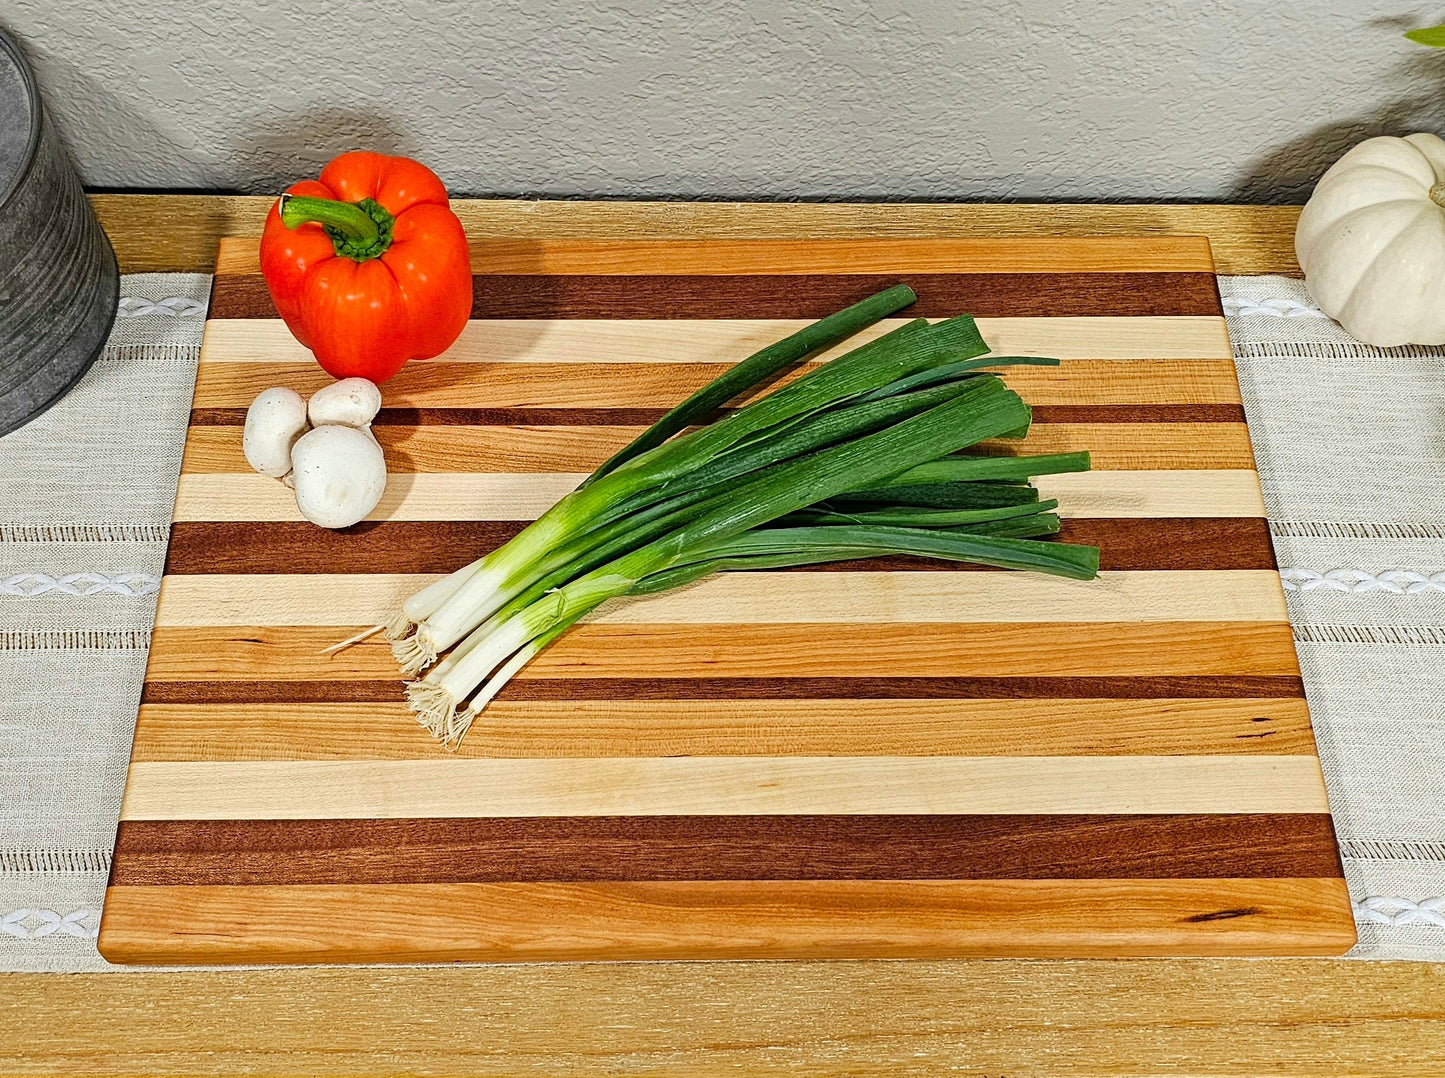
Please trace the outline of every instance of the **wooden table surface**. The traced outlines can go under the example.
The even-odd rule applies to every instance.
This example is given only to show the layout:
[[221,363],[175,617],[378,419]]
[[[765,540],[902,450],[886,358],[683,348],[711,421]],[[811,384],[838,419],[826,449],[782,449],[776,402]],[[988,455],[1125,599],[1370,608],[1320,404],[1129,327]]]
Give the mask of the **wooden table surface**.
[[[298,969],[0,976],[0,1074],[396,1073],[489,1074],[749,1073],[786,1070],[836,1074],[1135,1075],[1440,1075],[1445,1068],[1445,965],[1318,960],[683,963]],[[458,206],[473,236],[776,236],[1202,233],[1210,236],[1220,273],[1299,273],[1291,249],[1296,207],[699,204],[467,201]],[[210,270],[221,234],[259,230],[268,199],[212,196],[95,196],[125,271]]]

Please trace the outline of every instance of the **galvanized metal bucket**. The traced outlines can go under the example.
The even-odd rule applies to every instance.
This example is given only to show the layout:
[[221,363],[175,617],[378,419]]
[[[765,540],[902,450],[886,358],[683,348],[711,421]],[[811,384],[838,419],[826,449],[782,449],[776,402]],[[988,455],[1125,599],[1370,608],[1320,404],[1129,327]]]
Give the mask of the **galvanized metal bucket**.
[[118,307],[119,272],[113,250],[87,202],[78,179],[42,109],[33,74],[14,40],[0,29],[0,436],[18,428],[60,399],[87,370],[103,348]]

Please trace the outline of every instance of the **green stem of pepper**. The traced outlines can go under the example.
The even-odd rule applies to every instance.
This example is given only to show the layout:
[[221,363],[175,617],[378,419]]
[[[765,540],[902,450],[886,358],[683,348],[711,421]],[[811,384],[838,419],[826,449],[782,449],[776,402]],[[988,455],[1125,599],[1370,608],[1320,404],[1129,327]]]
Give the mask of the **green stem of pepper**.
[[359,262],[378,257],[391,245],[394,216],[373,200],[368,198],[355,203],[315,197],[282,195],[279,212],[282,223],[290,230],[308,222],[320,224],[331,239],[338,257],[349,257]]

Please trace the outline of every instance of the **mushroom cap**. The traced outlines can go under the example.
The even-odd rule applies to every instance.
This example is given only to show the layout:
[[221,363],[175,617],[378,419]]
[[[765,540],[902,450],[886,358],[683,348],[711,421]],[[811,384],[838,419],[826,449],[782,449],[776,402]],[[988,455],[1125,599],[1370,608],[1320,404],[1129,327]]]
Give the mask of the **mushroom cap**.
[[293,390],[283,387],[273,387],[259,394],[248,409],[243,432],[243,452],[248,462],[257,472],[276,478],[284,477],[292,469],[291,448],[307,426],[307,406],[305,400]]
[[382,404],[381,392],[375,384],[365,378],[351,377],[334,382],[313,394],[308,405],[309,416],[313,426],[336,424],[363,428],[372,422]]
[[343,425],[324,425],[311,429],[297,441],[292,450],[293,478],[298,507],[305,518],[326,528],[344,528],[365,518],[379,502],[386,486],[386,469],[384,456],[378,443],[363,430]]

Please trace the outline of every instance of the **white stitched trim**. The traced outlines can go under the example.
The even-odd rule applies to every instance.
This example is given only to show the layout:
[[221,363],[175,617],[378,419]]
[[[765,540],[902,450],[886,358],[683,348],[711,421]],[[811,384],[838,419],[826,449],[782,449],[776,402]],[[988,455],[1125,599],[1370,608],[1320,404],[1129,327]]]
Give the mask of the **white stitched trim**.
[[108,873],[111,866],[111,853],[108,849],[46,848],[24,848],[20,849],[0,849],[0,873],[28,874],[49,873],[79,874],[88,873]]
[[1311,318],[1327,318],[1328,316],[1316,305],[1286,298],[1273,298],[1258,300],[1240,297],[1226,297],[1222,299],[1223,311],[1227,317],[1250,316],[1266,316],[1286,318],[1306,317]]
[[154,316],[176,318],[193,318],[205,316],[206,304],[188,297],[170,297],[155,301],[133,296],[126,296],[119,300],[117,315],[123,318]]
[[1445,627],[1429,626],[1345,625],[1336,624],[1317,625],[1298,624],[1291,627],[1295,644],[1344,644],[1402,646],[1445,646]]
[[1378,924],[1394,926],[1426,925],[1445,928],[1445,898],[1437,897],[1418,902],[1398,896],[1380,896],[1368,898],[1353,905],[1356,922],[1364,924]]
[[1380,361],[1424,358],[1439,359],[1443,354],[1440,346],[1406,345],[1387,348],[1380,348],[1353,342],[1331,341],[1291,341],[1287,342],[1232,340],[1233,350],[1237,358],[1282,358],[1329,359],[1362,358]]
[[1391,523],[1369,522],[1312,521],[1270,520],[1269,527],[1272,535],[1286,537],[1311,538],[1400,539],[1445,539],[1445,526],[1428,523]]
[[1342,857],[1353,860],[1403,861],[1445,861],[1445,841],[1359,838],[1338,840]]
[[1309,591],[1321,589],[1358,594],[1374,591],[1413,595],[1428,592],[1445,592],[1445,571],[1427,575],[1409,570],[1391,570],[1377,574],[1355,569],[1336,569],[1323,573],[1308,569],[1286,568],[1280,570],[1284,589],[1291,591]]
[[131,597],[152,595],[158,590],[160,581],[153,575],[136,573],[111,576],[95,573],[75,573],[58,577],[33,573],[0,578],[0,595],[24,597],[36,597],[52,593],[81,597],[102,594],[116,594]]
[[84,525],[0,524],[0,542],[30,543],[71,542],[166,542],[169,536],[169,527],[164,525]]
[[0,630],[0,651],[65,650],[144,650],[149,648],[150,632],[143,630]]
[[63,914],[49,909],[18,909],[0,914],[0,934],[22,939],[39,939],[54,935],[64,935],[85,939],[95,939],[98,935],[98,924],[94,926],[86,922],[98,921],[100,910],[82,909]]

